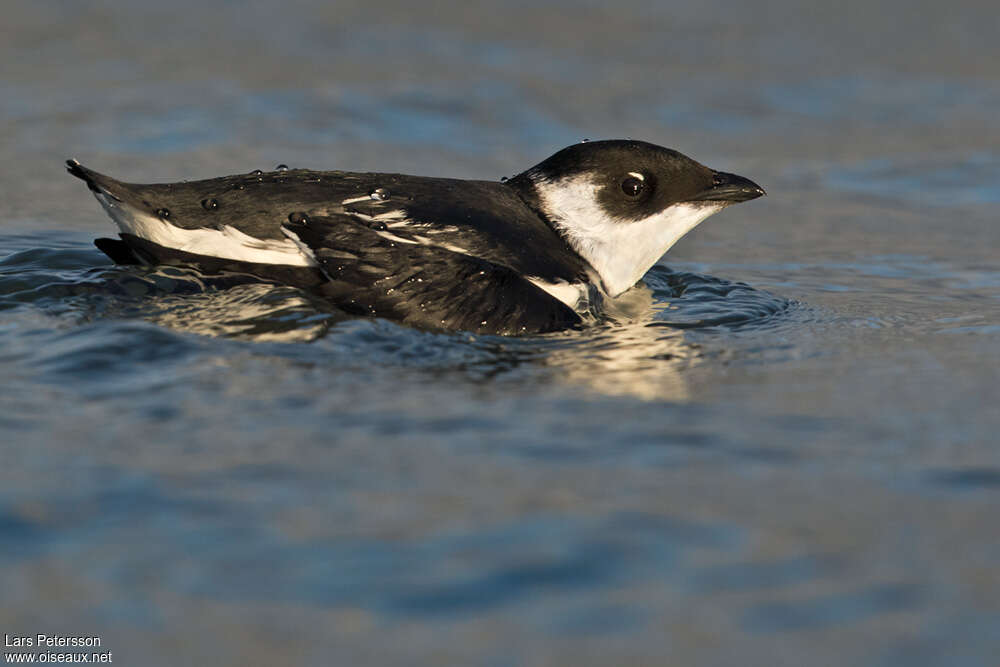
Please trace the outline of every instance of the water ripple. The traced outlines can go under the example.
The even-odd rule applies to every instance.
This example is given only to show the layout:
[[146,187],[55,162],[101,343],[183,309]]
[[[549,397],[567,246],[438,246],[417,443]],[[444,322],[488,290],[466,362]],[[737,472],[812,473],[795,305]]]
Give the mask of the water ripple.
[[[100,266],[100,255],[87,244],[56,238],[48,249],[31,245],[35,238],[23,238],[0,263],[0,309],[28,309],[53,319],[64,332],[46,336],[46,352],[43,356],[29,355],[45,376],[86,376],[90,382],[119,374],[127,376],[133,364],[157,365],[184,355],[194,341],[181,333],[262,344],[257,351],[294,359],[305,365],[353,369],[405,367],[433,373],[456,372],[470,379],[526,381],[525,368],[536,382],[556,380],[597,393],[656,399],[686,400],[685,369],[706,359],[705,344],[714,345],[713,358],[731,343],[719,335],[801,325],[802,315],[790,316],[800,304],[747,285],[695,272],[653,267],[642,285],[609,304],[607,320],[581,330],[521,338],[472,335],[466,332],[422,332],[388,321],[351,318],[324,301],[295,288],[263,283],[241,274],[206,275],[192,268],[163,266],[151,268]],[[312,342],[308,348],[267,345]],[[5,356],[20,354],[14,345]],[[535,371],[544,367],[546,380]]]
[[660,309],[655,318],[654,326],[667,326],[680,329],[699,329],[717,327],[734,329],[746,326],[762,325],[769,319],[786,313],[796,305],[793,301],[756,289],[742,282],[735,282],[687,271],[674,271],[662,266],[656,266],[647,274],[645,281],[653,290],[654,299],[660,304]]

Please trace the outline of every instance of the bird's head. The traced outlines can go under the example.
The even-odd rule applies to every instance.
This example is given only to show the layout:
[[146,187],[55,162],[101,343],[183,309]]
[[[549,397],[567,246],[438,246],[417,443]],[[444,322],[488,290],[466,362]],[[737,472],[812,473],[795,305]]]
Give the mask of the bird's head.
[[580,143],[563,149],[539,164],[507,181],[599,274],[608,294],[615,297],[636,283],[656,261],[685,234],[707,217],[729,205],[753,199],[766,194],[760,186],[743,177],[713,170],[676,151],[645,142],[630,140],[610,140]]

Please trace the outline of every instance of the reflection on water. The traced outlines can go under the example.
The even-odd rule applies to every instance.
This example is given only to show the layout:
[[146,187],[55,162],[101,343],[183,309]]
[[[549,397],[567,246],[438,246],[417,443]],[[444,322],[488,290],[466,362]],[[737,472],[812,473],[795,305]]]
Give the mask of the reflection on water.
[[324,335],[332,324],[348,317],[325,304],[319,304],[298,289],[268,284],[243,284],[224,289],[181,295],[168,294],[154,299],[143,307],[143,319],[175,329],[202,335],[219,336],[264,342],[308,342]]
[[583,339],[572,344],[551,349],[545,357],[546,364],[560,371],[564,382],[606,396],[630,396],[647,400],[655,399],[681,402],[689,398],[683,371],[699,359],[699,347],[686,342],[682,334],[652,327],[648,321],[629,322],[599,327],[585,334]]
[[684,335],[683,330],[715,330],[722,332],[741,327],[774,326],[773,319],[790,308],[790,302],[749,286],[691,272],[676,272],[658,264],[643,278],[645,282],[607,305],[610,323],[593,327],[577,337],[574,344],[550,350],[545,363],[562,369],[567,381],[603,395],[625,395],[648,400],[685,401],[688,397],[684,372],[703,358],[703,347]]
[[[638,398],[683,401],[687,398],[683,371],[701,358],[701,346],[685,339],[682,329],[720,329],[770,325],[770,320],[788,308],[788,301],[751,287],[690,272],[675,272],[658,265],[646,276],[646,282],[607,304],[606,319],[584,329],[521,340],[454,332],[432,336],[443,345],[470,345],[484,355],[477,365],[504,369],[512,359],[541,362],[552,369],[560,369],[564,382],[603,395],[626,395]],[[43,272],[4,296],[12,302],[30,302],[42,295],[70,302],[81,322],[108,316],[140,319],[182,332],[258,342],[309,342],[331,334],[336,347],[339,334],[330,327],[352,319],[323,300],[292,287],[257,282],[251,277],[237,274],[205,275],[186,267],[127,268],[81,271],[90,277],[74,281]],[[0,265],[24,282],[29,257],[40,266],[74,265],[59,258],[66,253],[81,263],[93,255],[88,251],[69,249],[28,251],[9,256]],[[396,339],[425,338],[425,333],[386,323]]]

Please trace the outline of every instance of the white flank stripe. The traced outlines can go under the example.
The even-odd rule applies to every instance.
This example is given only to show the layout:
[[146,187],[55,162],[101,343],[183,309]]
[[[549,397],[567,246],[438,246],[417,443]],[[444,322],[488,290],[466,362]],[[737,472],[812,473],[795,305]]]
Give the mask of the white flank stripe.
[[116,223],[120,230],[165,247],[194,254],[254,263],[300,266],[317,266],[314,258],[301,252],[299,246],[291,240],[258,239],[227,225],[220,230],[206,228],[192,229],[183,229],[161,219],[119,202],[106,193],[95,193],[98,200]]

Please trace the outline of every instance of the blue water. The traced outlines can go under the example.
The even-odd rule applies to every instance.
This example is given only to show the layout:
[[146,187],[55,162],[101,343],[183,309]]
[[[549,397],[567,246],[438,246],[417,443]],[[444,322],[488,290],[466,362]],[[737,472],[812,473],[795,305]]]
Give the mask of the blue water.
[[[766,3],[738,10],[723,4],[478,3],[432,10],[403,3],[67,3],[8,2],[0,32],[0,479],[0,625],[5,633],[98,635],[118,664],[375,664],[990,665],[1000,651],[1000,547],[995,526],[1000,490],[1000,265],[997,23],[991,3]],[[763,184],[770,196],[726,210],[694,230],[623,300],[615,322],[566,333],[520,338],[420,332],[383,320],[353,319],[293,288],[212,279],[192,269],[114,267],[91,243],[114,229],[88,191],[61,166],[68,156],[125,180],[146,182],[201,178],[275,166],[369,170],[494,179],[515,174],[575,140],[624,136],[661,143]]]

